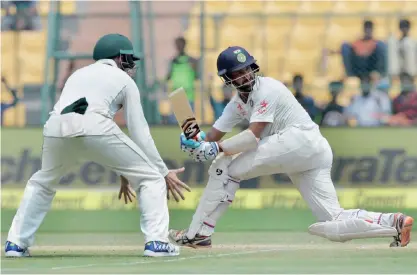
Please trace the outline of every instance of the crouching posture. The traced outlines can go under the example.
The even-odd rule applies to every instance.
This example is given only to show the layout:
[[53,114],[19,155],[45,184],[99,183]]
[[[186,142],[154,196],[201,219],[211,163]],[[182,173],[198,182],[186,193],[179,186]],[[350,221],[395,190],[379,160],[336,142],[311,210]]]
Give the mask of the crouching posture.
[[[203,133],[192,139],[186,139],[182,134],[181,143],[183,151],[187,151],[196,161],[205,161],[214,160],[209,170],[209,180],[200,201],[189,228],[184,230],[170,230],[170,238],[178,244],[194,247],[209,247],[217,220],[223,215],[233,200],[240,181],[271,174],[286,173],[299,191],[318,221],[307,229],[311,234],[323,237],[333,241],[342,242],[358,238],[395,237],[392,246],[407,246],[414,219],[401,213],[379,213],[358,209],[345,210],[340,206],[331,177],[331,170],[333,158],[332,151],[326,139],[322,136],[318,127],[288,89],[280,82],[272,78],[257,76],[259,68],[254,58],[242,47],[229,47],[220,54],[217,60],[218,75],[224,80],[227,85],[232,85],[237,89],[237,93],[228,105],[207,135]],[[238,123],[245,119],[249,121],[248,129],[226,140],[219,140]]]
[[[42,150],[42,167],[28,181],[21,203],[12,223],[8,236],[5,249],[5,256],[23,257],[29,255],[29,247],[33,244],[34,236],[50,207],[56,192],[54,186],[65,173],[77,160],[85,159],[99,163],[113,170],[125,180],[129,182],[138,195],[139,206],[141,210],[141,229],[145,238],[145,256],[179,256],[179,246],[169,243],[168,234],[169,216],[167,204],[167,192],[171,191],[174,197],[182,196],[181,188],[190,189],[176,177],[183,169],[169,171],[156,149],[143,113],[139,91],[132,77],[135,73],[136,67],[135,62],[139,59],[133,52],[132,44],[127,37],[117,34],[110,34],[102,37],[95,46],[93,56],[96,62],[74,72],[67,81],[62,94],[44,127],[44,140]],[[132,139],[125,135],[113,120],[115,113],[123,107],[128,129]]]

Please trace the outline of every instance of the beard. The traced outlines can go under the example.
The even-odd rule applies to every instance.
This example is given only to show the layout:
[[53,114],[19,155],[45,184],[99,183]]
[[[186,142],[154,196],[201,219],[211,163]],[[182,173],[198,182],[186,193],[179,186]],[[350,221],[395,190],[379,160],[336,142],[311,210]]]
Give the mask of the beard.
[[253,87],[252,83],[248,83],[248,84],[243,85],[237,89],[239,90],[239,91],[243,93],[249,93],[251,92]]

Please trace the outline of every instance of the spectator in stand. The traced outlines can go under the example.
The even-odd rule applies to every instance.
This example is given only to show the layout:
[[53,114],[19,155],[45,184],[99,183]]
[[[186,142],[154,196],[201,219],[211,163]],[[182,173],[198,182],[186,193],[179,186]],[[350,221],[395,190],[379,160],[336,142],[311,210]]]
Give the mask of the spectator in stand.
[[17,91],[9,86],[5,78],[3,76],[1,79],[3,87],[5,87],[1,90],[5,91],[6,90],[10,92],[13,98],[13,101],[10,103],[5,103],[1,102],[1,125],[3,125],[4,112],[10,108],[14,107],[16,106],[18,102]]
[[344,111],[346,118],[350,121],[354,120],[357,126],[366,127],[370,127],[381,126],[385,124],[384,117],[391,115],[392,111],[390,98],[387,94],[376,89],[371,80],[370,76],[363,76],[361,79],[361,86],[362,94],[358,95],[353,98],[351,103]]
[[404,74],[401,76],[403,80],[401,93],[394,99],[393,104],[393,111],[394,115],[386,118],[386,119],[390,125],[395,126],[399,125],[404,126],[417,125],[417,91],[415,85],[414,86],[412,75]]
[[342,126],[346,125],[346,121],[344,115],[343,116],[344,107],[337,103],[337,99],[343,89],[343,82],[340,81],[330,82],[328,87],[332,98],[328,105],[324,108],[321,119],[320,126],[327,126],[331,127]]
[[363,37],[350,44],[344,42],[341,48],[341,52],[346,73],[348,77],[355,76],[361,78],[364,76],[368,76],[372,71],[376,71],[385,76],[386,66],[386,46],[384,43],[373,38],[373,22],[368,20],[364,21],[363,28],[364,32]]
[[411,26],[410,21],[402,19],[399,24],[399,28],[402,36],[398,39],[392,36],[388,39],[388,64],[389,72],[390,76],[399,76],[402,83],[403,80],[401,76],[406,76],[406,79],[403,81],[408,81],[407,76],[415,77],[417,74],[417,41],[410,37],[409,38],[409,34]]
[[167,82],[171,82],[172,85],[171,90],[174,90],[181,87],[185,89],[187,96],[194,111],[195,95],[195,82],[198,78],[198,61],[194,58],[185,53],[186,44],[186,40],[182,37],[178,37],[175,41],[176,51],[177,49],[177,55],[173,59],[170,64],[170,65],[167,77]]
[[[2,19],[1,26],[2,24],[2,31],[12,30],[16,31],[29,30],[36,30],[40,29],[41,24],[39,15],[37,9],[37,1],[33,0],[29,1],[2,1],[2,7],[5,11],[5,15]],[[15,11],[14,15],[12,12],[13,8]]]
[[304,91],[303,76],[301,75],[295,75],[293,78],[293,83],[294,95],[295,97],[308,113],[312,119],[314,121],[318,113],[318,110],[315,104],[314,99],[308,96],[304,95],[303,89]]

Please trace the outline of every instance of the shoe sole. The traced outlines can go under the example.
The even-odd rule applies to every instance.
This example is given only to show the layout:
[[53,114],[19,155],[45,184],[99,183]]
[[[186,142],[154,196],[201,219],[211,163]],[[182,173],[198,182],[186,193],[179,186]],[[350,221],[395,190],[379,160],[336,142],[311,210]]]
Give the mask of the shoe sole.
[[213,247],[210,245],[205,245],[205,246],[194,244],[187,244],[177,243],[177,241],[170,235],[169,234],[169,239],[171,243],[176,244],[178,246],[187,247],[195,249],[208,249]]
[[144,256],[147,257],[166,257],[179,256],[180,254],[180,252],[156,252],[149,250],[145,250],[144,252]]
[[30,257],[30,254],[27,252],[21,253],[23,252],[12,251],[9,251],[5,252],[5,257],[11,257],[15,258],[20,257]]
[[169,230],[168,239],[169,239],[171,243],[176,244],[178,246],[187,247],[195,249],[208,249],[212,248],[212,245],[202,245],[187,243],[189,244],[178,243],[175,237],[171,236],[176,234],[172,232],[174,231]]
[[411,239],[411,233],[413,225],[414,219],[411,217],[408,216],[404,218],[403,226],[401,230],[401,247],[404,247],[408,245]]

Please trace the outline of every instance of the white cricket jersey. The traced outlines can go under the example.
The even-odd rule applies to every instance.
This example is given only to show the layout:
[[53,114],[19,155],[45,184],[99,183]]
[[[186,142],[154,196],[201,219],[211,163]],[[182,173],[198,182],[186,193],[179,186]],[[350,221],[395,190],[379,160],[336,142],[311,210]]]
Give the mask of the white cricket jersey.
[[[136,143],[149,159],[156,166],[164,177],[169,171],[156,148],[146,120],[144,116],[140,98],[140,94],[136,84],[132,78],[126,73],[118,68],[114,60],[108,59],[103,59],[76,71],[70,76],[66,82],[59,100],[55,105],[50,118],[46,124],[44,130],[44,135],[57,137],[68,136],[103,135],[115,135],[123,133],[113,120],[115,113],[123,107],[124,109],[124,115],[131,139]],[[85,97],[88,103],[88,107],[84,115],[72,113],[61,115],[63,109],[77,100]],[[70,129],[73,134],[67,135],[63,134],[63,121],[68,124]]]
[[257,77],[257,81],[248,99],[247,103],[244,103],[237,94],[232,98],[225,108],[222,114],[214,124],[213,127],[222,132],[230,132],[235,125],[244,120],[250,121],[248,123],[259,122],[271,122],[261,134],[261,138],[275,134],[290,126],[297,125],[315,125],[306,111],[298,102],[289,89],[281,82],[269,77]]

